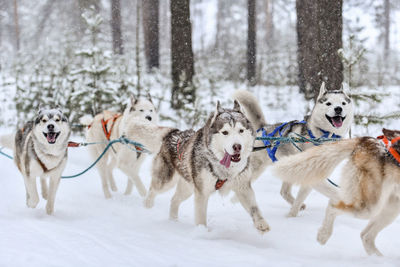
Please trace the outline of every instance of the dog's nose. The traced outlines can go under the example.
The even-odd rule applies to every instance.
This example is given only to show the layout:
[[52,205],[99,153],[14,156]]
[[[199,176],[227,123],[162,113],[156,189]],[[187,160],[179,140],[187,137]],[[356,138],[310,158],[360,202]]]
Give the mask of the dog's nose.
[[49,124],[47,127],[49,131],[53,131],[54,129],[54,125],[53,124]]
[[232,147],[234,152],[237,153],[239,153],[241,150],[241,145],[239,144],[234,144]]
[[150,121],[152,120],[152,117],[150,116],[146,116],[145,118]]
[[335,107],[334,110],[336,114],[340,114],[343,110],[342,107]]

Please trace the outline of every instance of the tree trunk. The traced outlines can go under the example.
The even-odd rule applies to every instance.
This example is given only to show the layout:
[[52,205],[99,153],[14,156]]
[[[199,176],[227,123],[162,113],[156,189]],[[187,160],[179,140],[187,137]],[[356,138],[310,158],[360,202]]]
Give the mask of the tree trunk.
[[300,91],[305,94],[306,99],[317,98],[321,83],[325,81],[328,90],[340,89],[343,81],[343,66],[338,53],[338,49],[342,47],[342,0],[296,0],[297,22],[299,81]]
[[265,24],[266,28],[265,41],[268,46],[271,47],[273,43],[274,33],[273,13],[273,0],[266,0],[265,3],[265,11],[266,17]]
[[190,15],[190,4],[189,0],[170,0],[171,18],[171,61],[172,83],[173,81],[172,89],[171,108],[178,109],[182,108],[185,103],[194,103],[195,99],[195,89],[192,82],[192,79],[194,75],[194,59],[192,47],[192,37]]
[[247,79],[250,85],[252,85],[252,86],[256,84],[256,13],[255,15],[256,7],[256,0],[248,0],[248,27],[247,50]]
[[389,55],[390,47],[390,0],[384,0],[384,30],[385,28],[384,35],[384,57],[386,63]]
[[123,53],[123,43],[121,29],[121,15],[120,0],[111,0],[111,19],[112,39],[113,50],[114,54],[117,54],[122,55]]
[[147,67],[147,70],[150,71],[154,68],[159,68],[159,0],[143,0],[142,4],[143,6],[143,27],[144,35],[145,51]]
[[14,16],[15,34],[15,48],[17,52],[20,50],[20,30],[19,26],[18,9],[18,5],[17,0],[14,0]]

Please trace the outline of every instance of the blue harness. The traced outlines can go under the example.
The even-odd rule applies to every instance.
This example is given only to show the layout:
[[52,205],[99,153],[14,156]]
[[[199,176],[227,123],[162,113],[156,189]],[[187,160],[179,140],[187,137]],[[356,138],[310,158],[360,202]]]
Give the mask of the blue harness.
[[[265,129],[262,126],[261,128],[256,131],[258,132],[262,131],[262,137],[273,137],[278,133],[280,138],[282,135],[287,128],[299,124],[306,124],[307,122],[303,120],[301,121],[296,121],[286,122],[280,125],[274,129],[271,133],[267,133]],[[272,143],[268,140],[263,140],[264,145],[268,147],[266,148],[268,155],[273,162],[275,162],[278,160],[275,155],[280,144],[280,141],[276,141],[274,145],[274,147],[270,147]],[[320,137],[324,138],[328,138],[329,137],[331,133],[322,129],[318,129],[324,134]],[[310,129],[307,129],[308,134],[311,139],[317,139]],[[342,137],[341,136],[334,134],[332,134],[331,138],[336,138],[340,139]]]

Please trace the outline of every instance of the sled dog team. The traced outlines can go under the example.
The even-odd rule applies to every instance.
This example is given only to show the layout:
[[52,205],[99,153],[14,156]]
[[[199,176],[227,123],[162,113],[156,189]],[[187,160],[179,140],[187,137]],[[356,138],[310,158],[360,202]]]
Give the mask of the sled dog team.
[[[118,168],[128,176],[125,194],[130,194],[134,187],[144,199],[144,206],[151,209],[157,195],[175,187],[175,192],[170,204],[170,219],[178,219],[180,204],[194,194],[195,224],[206,225],[208,200],[211,194],[217,191],[224,196],[232,190],[235,194],[234,201],[239,201],[252,218],[255,228],[261,233],[269,232],[270,228],[260,212],[251,183],[263,173],[266,167],[274,162],[272,169],[273,174],[283,180],[281,195],[291,206],[288,216],[297,216],[298,212],[305,208],[304,201],[313,188],[330,198],[323,224],[318,233],[317,240],[324,245],[331,235],[336,216],[347,213],[359,218],[369,219],[368,225],[360,234],[366,253],[381,255],[375,244],[376,235],[400,214],[400,131],[384,130],[380,138],[366,137],[346,139],[353,119],[353,102],[342,89],[327,91],[323,82],[312,113],[302,120],[273,124],[267,124],[256,97],[247,91],[239,90],[233,94],[234,104],[232,109],[223,107],[218,103],[202,128],[185,130],[159,126],[156,109],[149,94],[144,98],[132,98],[122,114],[105,111],[91,119],[85,118],[80,121],[87,126],[86,141],[98,143],[88,147],[91,157],[96,160],[104,150],[108,142],[123,135],[142,144],[154,155],[151,173],[151,184],[148,192],[139,176],[139,169],[146,155],[138,150],[134,151],[124,144],[116,143],[100,160],[97,165],[105,198],[111,198],[111,191],[117,191],[112,169]],[[26,191],[26,202],[28,207],[35,208],[39,201],[35,178],[40,176],[42,197],[47,200],[46,213],[53,214],[56,192],[67,161],[67,148],[70,131],[67,119],[60,109],[40,109],[34,120],[28,122],[14,134],[0,137],[0,144],[13,149],[15,162],[24,179]],[[289,137],[297,134],[312,139],[323,137],[345,139],[317,146],[310,143],[296,144],[303,152],[289,143],[272,146],[267,140],[255,140],[256,137]],[[337,165],[344,159],[348,160],[343,168],[340,186],[336,187],[327,180]],[[296,197],[291,192],[292,183],[301,186]],[[253,151],[253,147],[265,147],[265,149]]]

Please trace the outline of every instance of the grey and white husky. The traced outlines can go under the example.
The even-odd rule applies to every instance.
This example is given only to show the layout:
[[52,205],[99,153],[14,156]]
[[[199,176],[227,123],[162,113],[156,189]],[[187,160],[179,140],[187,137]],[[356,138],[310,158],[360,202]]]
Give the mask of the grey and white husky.
[[[128,104],[122,115],[115,112],[105,111],[97,115],[93,118],[83,117],[81,123],[89,126],[86,135],[86,142],[101,142],[116,139],[123,135],[137,142],[136,138],[146,138],[137,134],[143,132],[138,130],[139,127],[137,123],[141,121],[145,121],[155,125],[158,121],[158,116],[150,95],[143,98],[139,98],[132,95]],[[145,153],[136,152],[127,146],[116,142],[97,164],[97,168],[100,174],[104,194],[107,199],[111,197],[110,189],[115,192],[117,189],[113,175],[113,169],[118,168],[128,176],[128,180],[125,194],[131,194],[134,183],[140,195],[144,197],[147,191],[139,176],[139,170],[145,158]],[[106,143],[100,143],[88,147],[90,154],[93,159],[97,159],[106,147]],[[131,135],[135,133],[135,138]]]
[[262,233],[269,231],[269,226],[263,218],[256,202],[254,192],[251,187],[251,180],[250,157],[255,136],[255,132],[250,122],[240,110],[239,103],[235,101],[234,109],[221,108],[218,102],[215,112],[211,114],[204,126],[197,131],[191,130],[182,131],[171,128],[161,128],[154,132],[161,134],[161,147],[153,160],[151,185],[144,204],[149,208],[153,206],[156,195],[169,189],[178,184],[170,206],[170,219],[177,219],[180,204],[194,193],[195,224],[206,225],[208,200],[211,194],[218,191],[222,194],[227,194],[231,189],[235,192],[246,211],[251,215],[256,229]]
[[[316,103],[310,115],[305,117],[303,121],[292,121],[287,123],[267,124],[261,109],[255,96],[248,91],[238,90],[234,93],[233,98],[238,101],[243,109],[245,114],[256,128],[259,136],[281,136],[286,137],[294,133],[299,134],[308,138],[317,138],[321,137],[332,138],[341,138],[348,134],[353,118],[353,108],[352,101],[343,90],[343,87],[337,90],[326,90],[324,82],[322,83]],[[282,144],[278,147],[254,152],[254,158],[252,166],[253,180],[260,176],[266,167],[283,156],[299,153],[299,150],[291,144]],[[292,196],[291,189],[292,185],[288,183],[284,182],[281,189],[281,194],[284,199],[292,205],[288,216],[293,217],[297,216],[298,212],[305,208],[304,201],[311,191],[311,187],[302,186],[299,191],[296,199]],[[325,185],[321,184],[320,190],[336,190],[328,181]],[[310,143],[297,144],[303,150],[314,146]],[[256,139],[255,144],[256,147],[261,147],[268,144]]]
[[[26,203],[28,207],[35,208],[39,202],[39,198],[36,183],[36,178],[40,176],[42,192],[42,197],[47,200],[46,210],[47,214],[52,214],[54,210],[54,203],[56,194],[62,173],[66,165],[67,159],[67,155],[68,139],[70,135],[70,127],[66,116],[58,109],[40,109],[36,117],[33,121],[29,121],[13,135],[3,136],[0,139],[2,145],[14,150],[14,161],[23,176],[26,190]],[[49,177],[49,182],[45,179]],[[11,141],[14,136],[14,142]]]

